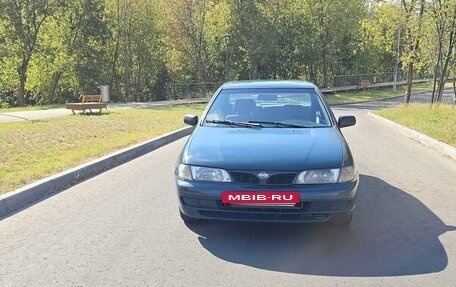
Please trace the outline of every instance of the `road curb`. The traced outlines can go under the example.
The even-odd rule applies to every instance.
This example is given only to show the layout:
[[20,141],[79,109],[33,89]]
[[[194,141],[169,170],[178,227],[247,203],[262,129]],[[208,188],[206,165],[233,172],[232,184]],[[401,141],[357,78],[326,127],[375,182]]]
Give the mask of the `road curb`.
[[409,128],[401,125],[371,112],[367,113],[391,127],[394,128],[403,134],[417,141],[423,145],[432,149],[444,155],[449,157],[454,160],[456,160],[456,148],[449,145],[445,143],[439,141],[426,135]]
[[188,135],[193,131],[194,127],[188,127],[166,134],[107,155],[95,160],[60,173],[43,179],[13,191],[0,196],[0,217],[5,216],[39,200],[56,194],[78,183],[136,158],[159,148]]

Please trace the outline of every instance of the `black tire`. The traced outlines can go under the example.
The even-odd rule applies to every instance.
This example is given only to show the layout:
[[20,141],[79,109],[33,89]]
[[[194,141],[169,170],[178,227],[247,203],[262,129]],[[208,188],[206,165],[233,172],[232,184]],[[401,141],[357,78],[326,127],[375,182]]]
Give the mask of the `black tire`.
[[197,222],[198,220],[199,219],[195,218],[185,215],[179,208],[179,213],[182,220],[186,223],[188,223]]
[[353,211],[340,215],[338,215],[332,218],[331,219],[331,224],[335,225],[335,226],[347,228],[350,226],[352,219],[353,215]]

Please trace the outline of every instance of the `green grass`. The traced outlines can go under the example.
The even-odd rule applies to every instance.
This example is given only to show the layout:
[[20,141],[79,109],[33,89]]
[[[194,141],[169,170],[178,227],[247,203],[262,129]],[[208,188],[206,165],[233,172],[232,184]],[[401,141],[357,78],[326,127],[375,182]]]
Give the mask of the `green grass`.
[[0,113],[13,112],[25,111],[44,110],[62,108],[64,108],[64,104],[54,104],[52,105],[42,105],[30,106],[22,107],[4,108],[0,108]]
[[[368,101],[383,99],[404,95],[406,91],[406,85],[401,85],[396,87],[398,88],[395,93],[392,88],[375,89],[361,90],[358,92],[336,93],[334,94],[325,94],[325,97],[330,104],[338,104],[355,102]],[[425,83],[418,83],[413,85],[412,90],[413,93],[429,91],[432,90],[432,82]]]
[[456,147],[456,107],[446,104],[435,105],[431,107],[429,104],[413,104],[405,106],[403,105],[378,111],[377,113],[382,116],[393,121],[427,135],[440,141]]
[[0,124],[0,194],[10,191],[45,177],[89,161],[111,152],[177,129],[184,127],[183,115],[191,113],[200,115],[206,104],[194,104],[192,105],[176,105],[150,109],[127,109],[117,110],[99,115],[74,115],[31,122],[19,122]]

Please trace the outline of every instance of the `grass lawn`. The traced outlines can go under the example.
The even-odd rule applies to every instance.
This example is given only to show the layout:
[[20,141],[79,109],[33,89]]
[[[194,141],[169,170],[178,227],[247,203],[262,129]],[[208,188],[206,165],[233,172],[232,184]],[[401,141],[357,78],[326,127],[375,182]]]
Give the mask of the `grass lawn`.
[[456,147],[456,107],[446,104],[436,105],[432,107],[428,104],[413,104],[406,106],[403,105],[378,111],[378,114],[386,118],[415,130],[427,135],[440,141]]
[[[369,101],[381,99],[389,98],[397,96],[403,96],[406,91],[406,85],[401,85],[397,87],[396,93],[394,93],[393,88],[373,89],[365,90],[361,90],[358,92],[336,93],[334,94],[325,94],[325,97],[330,104],[337,104],[354,102],[363,101]],[[413,85],[412,89],[412,93],[431,91],[433,83],[431,81],[426,83],[417,83]],[[446,88],[451,88],[452,84],[447,83]]]
[[184,127],[183,115],[191,113],[200,115],[205,108],[206,104],[193,104],[191,105],[175,105],[149,109],[125,109],[113,111],[99,115],[73,115],[31,122],[19,122],[0,124],[0,194],[8,192],[37,180],[65,170],[127,146],[132,145],[165,133]]

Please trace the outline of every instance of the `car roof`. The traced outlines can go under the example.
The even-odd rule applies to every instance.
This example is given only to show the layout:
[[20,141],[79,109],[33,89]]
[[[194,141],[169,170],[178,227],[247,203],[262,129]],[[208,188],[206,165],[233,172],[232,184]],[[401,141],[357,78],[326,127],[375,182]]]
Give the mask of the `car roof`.
[[305,81],[293,80],[255,80],[251,81],[242,81],[228,82],[222,85],[220,89],[247,89],[270,88],[285,88],[289,89],[298,88],[313,88],[313,89],[317,88],[313,83]]

